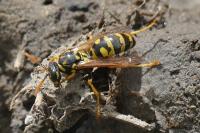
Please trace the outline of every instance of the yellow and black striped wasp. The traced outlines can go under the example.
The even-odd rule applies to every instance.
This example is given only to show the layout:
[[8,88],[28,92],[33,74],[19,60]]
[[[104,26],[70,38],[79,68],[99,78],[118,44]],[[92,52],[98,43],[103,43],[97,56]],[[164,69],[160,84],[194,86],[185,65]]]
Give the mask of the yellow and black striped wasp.
[[[47,77],[52,81],[55,87],[59,87],[62,82],[71,80],[79,70],[83,70],[95,68],[117,68],[140,67],[151,67],[159,65],[161,63],[158,61],[153,61],[149,63],[145,64],[141,64],[141,59],[134,57],[127,57],[123,56],[123,52],[124,53],[135,46],[136,42],[134,38],[135,35],[152,27],[156,22],[154,19],[150,24],[143,28],[137,31],[131,31],[109,32],[101,33],[95,36],[90,38],[84,43],[79,46],[68,49],[62,53],[58,55],[49,58],[49,65],[44,69],[48,70],[46,75],[35,88],[35,96],[40,91],[44,82]],[[96,110],[98,115],[100,115],[100,93],[93,84],[92,79],[89,79],[86,81],[96,97],[96,102],[97,106]],[[62,78],[62,75],[65,75],[65,78]]]

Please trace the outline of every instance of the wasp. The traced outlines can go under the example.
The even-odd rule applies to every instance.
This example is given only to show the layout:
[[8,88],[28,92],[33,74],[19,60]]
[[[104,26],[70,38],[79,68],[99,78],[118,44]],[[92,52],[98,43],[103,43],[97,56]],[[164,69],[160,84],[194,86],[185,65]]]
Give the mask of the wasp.
[[[95,68],[117,68],[140,67],[151,67],[159,65],[161,63],[157,60],[146,64],[141,64],[139,60],[135,57],[129,57],[123,56],[124,53],[132,48],[136,45],[135,35],[148,29],[152,27],[156,22],[155,18],[150,24],[139,30],[135,31],[129,31],[109,32],[101,33],[95,36],[90,38],[84,43],[79,46],[67,49],[67,50],[60,54],[49,58],[49,62],[48,67],[45,67],[47,73],[46,75],[35,88],[35,96],[40,91],[44,82],[47,77],[52,81],[55,87],[59,87],[63,81],[68,81],[73,79],[78,71],[83,70]],[[93,92],[96,97],[96,106],[97,115],[100,115],[100,93],[93,84],[92,79],[88,79],[86,82]],[[65,75],[64,79],[61,75]]]

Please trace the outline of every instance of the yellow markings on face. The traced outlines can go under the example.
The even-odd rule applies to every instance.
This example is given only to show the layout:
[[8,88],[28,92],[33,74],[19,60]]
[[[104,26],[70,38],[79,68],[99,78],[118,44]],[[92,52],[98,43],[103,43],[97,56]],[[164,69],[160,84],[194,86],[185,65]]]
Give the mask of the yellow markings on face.
[[[112,43],[110,39],[106,36],[104,36],[104,39],[107,44],[110,49],[111,47],[111,51],[107,54],[109,54],[109,56],[111,56],[115,55],[115,51]],[[107,49],[106,51],[108,52]]]
[[98,59],[97,55],[95,53],[93,48],[90,49],[90,50],[92,54],[92,58],[94,59]]
[[58,64],[60,70],[65,71],[65,69],[62,65]]
[[95,41],[95,45],[96,43],[97,45],[100,44],[100,39],[98,39]]
[[125,41],[122,35],[118,33],[114,34],[118,37],[119,37],[119,38],[121,45],[121,52],[124,52],[125,50]]
[[103,57],[108,57],[109,55],[108,51],[103,47],[101,49],[100,47],[100,52]]

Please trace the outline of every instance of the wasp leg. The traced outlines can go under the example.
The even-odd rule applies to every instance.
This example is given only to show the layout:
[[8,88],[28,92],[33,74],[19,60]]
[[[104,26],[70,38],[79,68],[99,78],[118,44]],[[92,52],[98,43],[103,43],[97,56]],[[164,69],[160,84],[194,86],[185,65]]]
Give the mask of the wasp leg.
[[[159,60],[154,60],[156,61],[150,61],[152,62],[142,64],[134,65],[132,67],[151,67],[149,68],[157,66],[161,64]],[[130,66],[130,67],[131,67],[131,66]]]
[[65,76],[65,78],[60,82],[62,83],[66,81],[67,81],[71,80],[75,77],[76,73],[72,73],[72,74]]
[[96,97],[96,117],[99,118],[100,116],[100,92],[98,92],[94,85],[93,86],[92,79],[89,79],[87,82],[87,83],[90,87],[94,93]]
[[134,31],[130,32],[131,35],[135,35],[141,32],[143,32],[147,30],[156,24],[157,20],[155,18],[150,24],[141,29]]
[[44,85],[44,82],[46,79],[48,75],[47,73],[45,76],[39,83],[36,87],[35,90],[34,94],[36,97],[39,91],[40,93],[43,83]]

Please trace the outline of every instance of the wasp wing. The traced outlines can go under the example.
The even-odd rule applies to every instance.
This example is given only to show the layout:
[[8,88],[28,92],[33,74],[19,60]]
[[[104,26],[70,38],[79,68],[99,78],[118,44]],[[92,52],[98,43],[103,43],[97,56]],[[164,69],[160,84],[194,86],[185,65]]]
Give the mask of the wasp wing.
[[137,57],[133,56],[135,57],[117,57],[105,58],[93,60],[90,60],[87,62],[82,63],[78,64],[77,69],[93,68],[96,67],[103,68],[101,67],[110,68],[121,68],[136,67],[140,64],[141,64],[142,59]]

